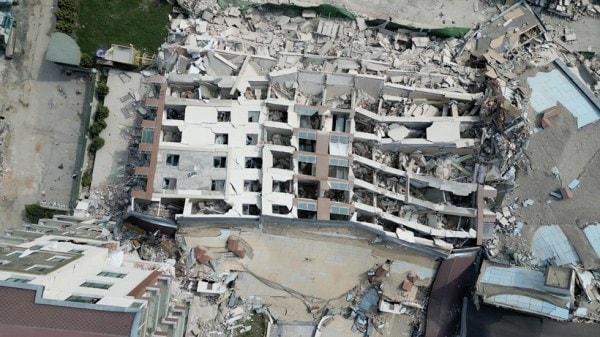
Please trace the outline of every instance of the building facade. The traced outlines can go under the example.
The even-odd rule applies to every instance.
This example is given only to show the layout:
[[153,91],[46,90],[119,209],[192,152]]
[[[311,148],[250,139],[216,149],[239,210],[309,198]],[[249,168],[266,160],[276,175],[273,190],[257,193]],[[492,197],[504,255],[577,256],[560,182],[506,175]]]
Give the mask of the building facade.
[[[468,130],[482,119],[469,113],[482,94],[400,85],[402,79],[421,75],[390,71],[353,60],[337,60],[338,72],[322,72],[275,67],[274,61],[265,56],[237,56],[244,61],[237,76],[180,74],[148,78],[148,82],[156,84],[156,98],[146,98],[146,106],[151,112],[143,123],[140,153],[148,160],[134,171],[144,186],[131,194],[139,202],[153,202],[169,208],[176,217],[236,216],[255,217],[262,215],[321,220],[350,220],[392,228],[408,229],[418,235],[458,239],[475,239],[477,222],[493,220],[494,215],[483,207],[480,220],[475,205],[478,184],[471,182],[474,169],[464,167],[472,157],[478,140]],[[431,76],[428,80],[440,85],[453,79]],[[210,51],[230,64],[234,55]],[[487,185],[486,196],[495,196],[495,190]],[[219,57],[212,57],[214,67]]]
[[[56,330],[66,330],[65,335],[84,336],[97,334],[107,336],[181,336],[185,328],[185,318],[186,306],[171,305],[170,278],[151,268],[136,268],[130,263],[124,262],[124,247],[119,248],[118,242],[108,240],[109,233],[106,229],[95,224],[53,219],[42,219],[38,224],[8,231],[5,237],[0,238],[0,294],[3,304],[17,301],[30,309],[22,308],[22,315],[10,314],[0,319],[0,335],[10,330],[14,335],[43,336],[58,336]],[[54,318],[48,319],[33,317],[33,313]],[[113,325],[110,320],[115,320],[117,328]]]

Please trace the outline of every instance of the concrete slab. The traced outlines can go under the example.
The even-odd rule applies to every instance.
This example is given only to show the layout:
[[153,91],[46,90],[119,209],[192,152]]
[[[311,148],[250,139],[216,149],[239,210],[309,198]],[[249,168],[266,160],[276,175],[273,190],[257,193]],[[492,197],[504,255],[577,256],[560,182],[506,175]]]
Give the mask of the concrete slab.
[[454,142],[460,138],[460,122],[448,121],[446,122],[433,122],[431,126],[426,130],[427,140],[433,142],[441,142],[445,143],[450,142]]

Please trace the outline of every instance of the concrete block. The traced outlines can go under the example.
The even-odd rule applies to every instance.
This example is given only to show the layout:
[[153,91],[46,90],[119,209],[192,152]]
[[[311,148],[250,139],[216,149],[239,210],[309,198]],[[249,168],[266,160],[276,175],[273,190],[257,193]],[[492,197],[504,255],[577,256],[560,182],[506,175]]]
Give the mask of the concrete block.
[[395,141],[399,141],[406,138],[409,134],[409,129],[403,126],[399,126],[397,127],[389,130],[387,134],[391,139]]

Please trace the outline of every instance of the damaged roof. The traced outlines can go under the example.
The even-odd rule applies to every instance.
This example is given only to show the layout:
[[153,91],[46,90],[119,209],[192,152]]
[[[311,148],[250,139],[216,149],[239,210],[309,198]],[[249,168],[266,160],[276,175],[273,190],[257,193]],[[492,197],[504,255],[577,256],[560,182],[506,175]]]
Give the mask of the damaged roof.
[[463,297],[470,295],[470,285],[474,284],[476,277],[475,261],[477,257],[477,252],[471,253],[452,255],[441,263],[432,286],[428,304],[426,330],[425,337],[442,337],[454,334],[459,323],[460,315],[449,315],[449,313],[462,306]]

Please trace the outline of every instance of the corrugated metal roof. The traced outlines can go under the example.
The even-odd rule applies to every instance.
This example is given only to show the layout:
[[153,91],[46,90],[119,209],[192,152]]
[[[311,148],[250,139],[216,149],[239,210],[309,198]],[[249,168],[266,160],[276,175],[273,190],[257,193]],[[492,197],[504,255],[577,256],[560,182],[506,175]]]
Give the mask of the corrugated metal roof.
[[550,225],[546,226],[543,226],[537,229],[533,236],[531,249],[535,256],[543,260],[553,259],[556,265],[560,266],[570,264],[578,264],[580,261],[579,256],[561,229],[558,225]]
[[46,60],[53,62],[75,66],[79,66],[81,58],[81,51],[75,40],[64,33],[56,32],[51,35],[46,54]]
[[532,90],[530,102],[532,108],[540,113],[547,109],[556,105],[557,101],[567,108],[572,115],[577,118],[577,126],[581,127],[600,119],[600,111],[562,71],[557,68],[547,73],[541,72],[534,77],[527,78],[527,81]]
[[488,297],[486,300],[487,303],[493,303],[498,305],[511,307],[517,309],[529,312],[547,315],[559,319],[565,320],[569,318],[569,310],[566,308],[562,308],[547,302],[526,296],[511,294],[505,294]]
[[596,223],[596,224],[589,225],[583,230],[586,237],[598,257],[600,257],[600,223]]

